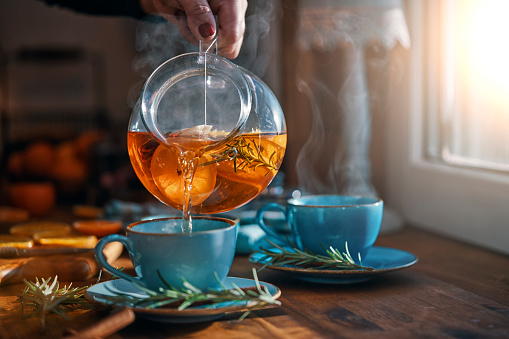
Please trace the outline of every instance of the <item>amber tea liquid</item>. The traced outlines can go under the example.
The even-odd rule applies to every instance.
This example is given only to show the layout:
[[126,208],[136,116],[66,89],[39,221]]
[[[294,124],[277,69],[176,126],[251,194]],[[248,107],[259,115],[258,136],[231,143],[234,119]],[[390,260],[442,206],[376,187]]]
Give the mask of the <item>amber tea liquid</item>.
[[128,151],[134,170],[145,187],[157,198],[164,203],[182,211],[185,202],[184,195],[185,180],[182,166],[183,154],[192,154],[196,156],[191,186],[191,213],[198,214],[207,214],[225,212],[243,205],[254,198],[267,187],[276,174],[281,165],[285,152],[287,139],[286,134],[269,134],[257,133],[241,134],[220,148],[210,149],[205,147],[212,142],[200,138],[187,136],[174,136],[169,138],[173,144],[178,144],[179,148],[161,142],[145,132],[128,132]]

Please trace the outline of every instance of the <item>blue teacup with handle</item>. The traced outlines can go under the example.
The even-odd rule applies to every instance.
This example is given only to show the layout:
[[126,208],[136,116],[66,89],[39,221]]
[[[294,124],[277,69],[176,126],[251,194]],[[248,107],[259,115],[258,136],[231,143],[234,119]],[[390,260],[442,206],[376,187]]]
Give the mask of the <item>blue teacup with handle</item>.
[[[237,222],[229,219],[216,217],[192,217],[192,232],[183,234],[181,226],[182,217],[171,217],[137,222],[129,225],[126,229],[126,236],[120,235],[110,235],[100,240],[95,248],[96,259],[103,268],[108,272],[132,283],[139,284],[156,291],[160,288],[168,288],[167,284],[176,288],[182,288],[184,279],[199,289],[205,290],[220,288],[220,282],[224,281],[229,271],[234,257],[237,232]],[[121,242],[128,251],[137,277],[132,276],[113,267],[107,262],[103,254],[103,249],[109,242]]]
[[[299,250],[308,250],[316,254],[327,255],[326,250],[332,247],[342,253],[349,253],[356,262],[365,257],[368,251],[373,245],[379,233],[383,214],[383,201],[375,197],[369,197],[338,195],[310,195],[287,200],[286,207],[276,203],[266,204],[257,212],[257,221],[261,228],[269,235],[285,242],[291,241]],[[282,211],[285,215],[291,232],[289,238],[277,232],[264,222],[264,213],[270,210]]]

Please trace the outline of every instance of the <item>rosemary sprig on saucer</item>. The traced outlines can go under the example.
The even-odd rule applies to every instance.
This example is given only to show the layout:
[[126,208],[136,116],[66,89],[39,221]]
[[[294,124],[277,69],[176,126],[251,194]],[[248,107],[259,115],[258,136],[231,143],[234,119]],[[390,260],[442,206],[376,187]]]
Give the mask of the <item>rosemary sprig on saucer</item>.
[[325,269],[348,270],[365,270],[370,271],[374,268],[363,266],[359,253],[359,264],[353,260],[348,250],[348,244],[345,242],[346,253],[342,253],[332,247],[325,249],[328,256],[313,253],[307,250],[300,250],[290,243],[292,247],[290,251],[266,239],[267,242],[278,250],[270,250],[262,248],[253,252],[264,256],[258,261],[264,265],[258,271],[262,270],[268,266],[286,266],[290,265],[305,269]]
[[183,288],[178,289],[166,283],[160,274],[159,276],[167,288],[154,291],[139,284],[133,284],[139,289],[149,296],[139,298],[106,288],[117,296],[110,296],[105,299],[110,303],[117,306],[134,307],[139,307],[152,309],[162,307],[173,307],[180,311],[192,306],[202,306],[205,308],[214,308],[219,304],[227,302],[245,302],[245,307],[246,311],[239,319],[245,318],[252,310],[262,308],[267,305],[280,305],[280,302],[271,295],[266,286],[262,286],[259,281],[255,269],[253,269],[253,275],[255,283],[255,288],[240,288],[236,284],[232,284],[234,288],[229,289],[216,278],[220,284],[221,290],[209,290],[205,291],[197,288],[183,278]]

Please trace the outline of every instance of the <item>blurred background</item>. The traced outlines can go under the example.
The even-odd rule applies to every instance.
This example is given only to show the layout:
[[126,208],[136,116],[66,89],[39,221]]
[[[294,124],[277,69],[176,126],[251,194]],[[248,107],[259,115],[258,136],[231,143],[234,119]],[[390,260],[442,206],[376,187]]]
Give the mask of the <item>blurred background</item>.
[[126,165],[125,136],[130,113],[128,94],[135,81],[132,64],[135,51],[136,20],[127,18],[110,18],[80,14],[64,9],[49,6],[39,1],[8,1],[0,3],[0,49],[2,56],[2,165],[9,182],[50,182],[57,187],[57,197],[60,202],[97,202],[108,197],[100,193],[99,172],[112,172]]
[[[140,200],[146,197],[133,172],[127,155],[126,138],[129,119],[145,80],[158,65],[176,55],[191,51],[197,51],[197,47],[186,42],[174,26],[155,16],[142,21],[126,17],[94,16],[47,4],[41,1],[7,1],[0,3],[0,52],[2,63],[1,84],[2,130],[2,166],[3,180],[30,182],[50,181],[57,186],[57,198],[62,202],[100,204],[111,198]],[[268,68],[270,62],[268,21],[273,19],[277,9],[270,1],[258,1],[251,4],[247,18],[251,28],[245,39],[245,47],[236,62],[263,76]],[[268,81],[279,81],[277,72],[269,72]],[[6,193],[2,196],[5,204]]]
[[[506,207],[509,203],[509,157],[508,50],[504,46],[505,19],[497,17],[507,6],[503,0],[477,1],[435,0],[431,1],[361,0],[274,1],[250,0],[246,20],[247,28],[245,41],[240,57],[233,61],[262,77],[279,99],[287,120],[288,142],[283,168],[269,193],[285,198],[294,192],[375,195],[382,197],[386,203],[383,231],[391,232],[410,224],[509,254],[509,228]],[[128,159],[125,141],[129,118],[145,78],[162,62],[174,55],[197,49],[180,39],[177,30],[167,23],[152,19],[141,21],[130,18],[93,16],[51,6],[36,0],[4,0],[0,3],[1,113],[1,147],[2,171],[0,205],[24,205],[11,192],[13,186],[22,182],[19,195],[26,198],[26,183],[37,184],[36,193],[48,198],[48,185],[53,186],[57,204],[102,206],[113,199],[140,202],[150,198],[135,176]],[[35,215],[44,213],[44,208],[35,206]]]

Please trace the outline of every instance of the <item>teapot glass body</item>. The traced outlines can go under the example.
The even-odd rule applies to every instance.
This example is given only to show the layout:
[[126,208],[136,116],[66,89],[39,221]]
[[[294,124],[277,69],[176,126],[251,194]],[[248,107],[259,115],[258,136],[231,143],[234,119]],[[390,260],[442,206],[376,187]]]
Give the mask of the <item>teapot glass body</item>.
[[[167,205],[182,210],[190,194],[191,213],[198,214],[218,213],[234,209],[252,200],[268,186],[281,166],[287,143],[285,119],[281,107],[274,94],[263,81],[250,72],[215,54],[203,53],[189,53],[171,59],[163,64],[148,78],[139,101],[132,114],[128,132],[128,149],[131,162],[138,177],[151,194]],[[189,195],[185,194],[186,184],[190,189]]]

